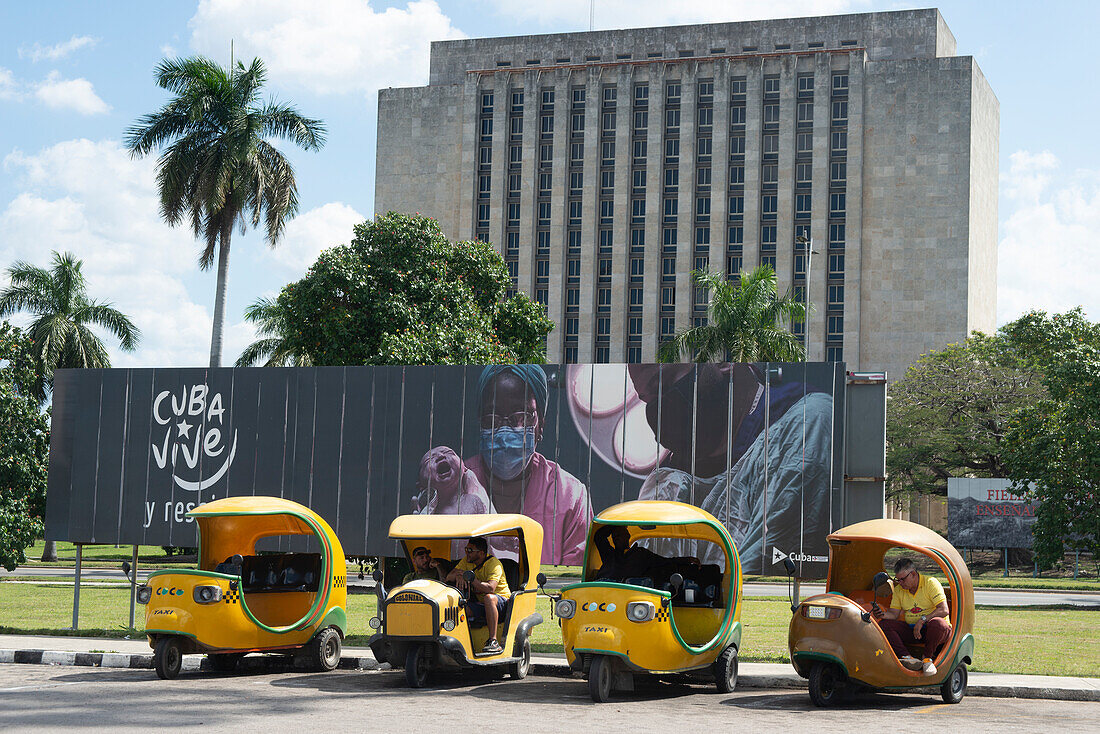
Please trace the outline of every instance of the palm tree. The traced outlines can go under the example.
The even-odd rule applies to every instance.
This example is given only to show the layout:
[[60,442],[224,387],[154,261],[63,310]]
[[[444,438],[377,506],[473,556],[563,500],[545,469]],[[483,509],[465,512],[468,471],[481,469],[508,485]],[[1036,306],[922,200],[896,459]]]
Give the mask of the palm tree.
[[307,150],[319,150],[325,142],[325,126],[321,121],[302,117],[293,106],[258,98],[267,76],[263,62],[256,57],[247,69],[241,62],[231,71],[203,57],[161,61],[155,72],[156,85],[176,95],[157,112],[145,115],[126,131],[126,146],[134,157],[147,155],[155,148],[164,148],[156,166],[162,217],[173,227],[188,218],[195,236],[205,242],[199,258],[200,269],[210,269],[217,253],[218,264],[210,359],[210,367],[220,366],[221,359],[231,235],[235,227],[242,231],[263,224],[269,246],[276,247],[287,221],[297,213],[299,201],[293,168],[285,156],[267,140],[273,138],[288,140]]
[[309,356],[295,353],[286,341],[286,335],[290,332],[291,326],[290,319],[284,308],[274,298],[260,297],[245,310],[245,319],[256,324],[261,338],[249,345],[236,361],[235,367],[250,367],[262,361],[264,367],[305,366],[313,366]]
[[109,303],[89,300],[84,277],[81,271],[83,263],[71,254],[53,252],[53,267],[49,271],[19,260],[7,270],[11,285],[0,294],[0,318],[21,311],[30,312],[35,318],[27,331],[33,343],[36,375],[33,395],[42,403],[52,388],[54,371],[59,368],[104,368],[110,366],[109,356],[103,343],[89,327],[99,326],[112,333],[119,341],[121,349],[132,353],[140,338],[140,331],[128,318]]
[[681,355],[692,355],[697,363],[728,358],[735,362],[802,361],[805,357],[804,345],[787,329],[787,324],[804,321],[806,313],[805,304],[793,298],[790,293],[782,297],[777,296],[777,282],[774,270],[768,265],[762,265],[751,272],[741,272],[739,283],[732,282],[723,275],[700,270],[692,273],[697,288],[711,291],[707,324],[681,330],[670,340],[661,345],[658,356],[662,362],[679,362]]
[[[22,261],[16,262],[7,272],[11,284],[0,295],[0,318],[22,311],[31,312],[35,317],[29,329],[34,352],[35,381],[31,388],[32,394],[41,404],[52,389],[54,369],[63,368],[102,368],[110,366],[109,356],[102,342],[91,330],[92,325],[103,327],[115,335],[124,351],[133,351],[140,338],[140,331],[125,315],[113,308],[110,303],[88,300],[85,280],[81,271],[82,263],[69,253],[60,254],[53,252],[53,268],[47,271]],[[57,561],[56,546],[54,541],[46,541],[41,561]]]

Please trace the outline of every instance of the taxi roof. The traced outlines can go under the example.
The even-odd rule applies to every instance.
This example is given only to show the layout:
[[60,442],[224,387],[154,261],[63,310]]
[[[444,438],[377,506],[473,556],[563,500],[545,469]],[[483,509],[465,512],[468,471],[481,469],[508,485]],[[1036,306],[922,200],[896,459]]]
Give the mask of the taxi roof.
[[264,496],[234,496],[208,502],[200,505],[186,514],[195,518],[253,514],[260,515],[267,515],[283,513],[293,515],[306,515],[315,519],[322,519],[315,512],[308,507],[296,502],[278,497]]
[[521,514],[443,514],[441,515],[401,515],[393,520],[389,529],[389,536],[396,539],[401,538],[445,538],[450,539],[498,534],[511,530],[521,529],[528,538],[534,539],[536,533],[541,548],[542,526],[534,520]]
[[598,514],[594,519],[593,523],[626,524],[656,524],[665,525],[699,523],[719,525],[719,521],[708,512],[698,507],[684,503],[669,501],[645,500],[634,500],[609,507]]
[[885,541],[893,544],[919,548],[934,548],[938,550],[956,552],[953,546],[939,534],[925,526],[907,521],[895,519],[874,519],[852,524],[828,535],[828,540],[840,540],[851,541],[856,540]]

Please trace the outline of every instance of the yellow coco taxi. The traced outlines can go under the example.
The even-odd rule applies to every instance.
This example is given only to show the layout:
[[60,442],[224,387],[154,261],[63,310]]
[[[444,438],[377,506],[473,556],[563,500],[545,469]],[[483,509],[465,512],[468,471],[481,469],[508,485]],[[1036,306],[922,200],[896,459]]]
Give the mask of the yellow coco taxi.
[[[938,687],[944,702],[958,703],[966,693],[967,667],[974,655],[974,604],[972,580],[963,558],[953,546],[929,528],[903,520],[881,519],[856,523],[828,535],[830,559],[825,594],[815,595],[792,605],[794,612],[789,629],[789,647],[793,666],[801,676],[809,679],[810,698],[817,706],[829,706],[843,699],[848,692],[860,688],[884,690]],[[893,591],[885,566],[885,555],[892,549],[902,549],[910,559],[936,566],[947,582],[943,585],[948,604],[950,633],[933,662],[936,672],[932,673],[904,668],[876,619],[875,608],[890,609]],[[922,642],[906,648],[917,660],[926,657]]]
[[[206,503],[188,513],[198,525],[199,547],[198,569],[156,571],[137,591],[138,601],[146,605],[145,632],[154,651],[154,666],[159,677],[170,680],[179,674],[184,653],[205,653],[214,670],[232,671],[242,656],[251,652],[295,653],[315,670],[333,670],[340,661],[341,641],[346,632],[346,567],[342,546],[329,525],[309,508],[286,499],[259,496],[227,498]],[[256,545],[263,538],[307,535],[309,547],[318,546],[320,553],[257,553]]]
[[593,701],[607,702],[613,689],[632,690],[634,673],[686,673],[702,679],[714,679],[719,692],[730,692],[735,688],[742,628],[739,620],[743,575],[735,545],[722,523],[705,511],[682,502],[632,501],[607,508],[594,519],[589,531],[582,582],[563,587],[553,606],[561,625],[566,655],[572,670],[586,674]]
[[442,560],[442,578],[458,563],[450,560],[452,553],[460,553],[469,538],[487,538],[490,553],[501,562],[511,594],[499,616],[497,636],[502,649],[499,653],[482,652],[490,634],[483,620],[471,621],[469,611],[477,602],[454,586],[439,580],[419,578],[386,590],[380,570],[375,572],[379,614],[369,622],[377,631],[368,642],[377,660],[405,670],[408,685],[417,689],[426,685],[432,672],[442,669],[506,667],[512,678],[523,679],[529,671],[531,655],[529,636],[534,626],[544,621],[535,609],[543,534],[541,524],[520,514],[481,514],[477,515],[406,515],[395,518],[388,534],[397,541],[411,563],[415,549],[428,548],[432,558]]

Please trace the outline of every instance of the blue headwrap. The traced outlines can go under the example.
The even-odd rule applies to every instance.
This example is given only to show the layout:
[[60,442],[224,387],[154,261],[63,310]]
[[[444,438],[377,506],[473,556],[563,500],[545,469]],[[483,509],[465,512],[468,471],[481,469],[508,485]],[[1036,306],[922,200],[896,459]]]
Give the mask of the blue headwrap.
[[491,365],[485,367],[480,376],[477,385],[479,401],[483,398],[486,390],[491,382],[502,373],[511,373],[523,381],[534,398],[536,403],[536,407],[540,415],[545,416],[548,396],[548,385],[546,375],[543,369],[537,365]]

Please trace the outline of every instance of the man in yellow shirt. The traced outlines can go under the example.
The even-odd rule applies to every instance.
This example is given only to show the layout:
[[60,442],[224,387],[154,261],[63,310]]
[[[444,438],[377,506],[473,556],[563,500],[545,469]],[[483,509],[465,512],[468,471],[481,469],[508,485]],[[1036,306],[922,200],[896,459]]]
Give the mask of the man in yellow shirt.
[[[922,670],[927,675],[934,675],[937,671],[933,661],[950,635],[951,629],[946,595],[939,581],[931,576],[920,574],[911,559],[903,558],[896,561],[893,596],[890,609],[876,612],[880,626],[899,660],[904,666],[912,670]],[[925,656],[923,662],[913,657],[905,645],[923,641],[925,648]]]
[[[467,613],[470,620],[484,619],[490,636],[481,652],[487,654],[498,654],[504,651],[497,639],[497,630],[500,617],[511,594],[502,564],[499,560],[488,554],[488,543],[485,537],[469,538],[465,550],[465,559],[459,562],[446,578],[446,582],[459,588],[469,597],[471,593],[476,594],[476,601],[467,604]],[[464,577],[465,571],[473,571],[475,578],[468,583]]]

